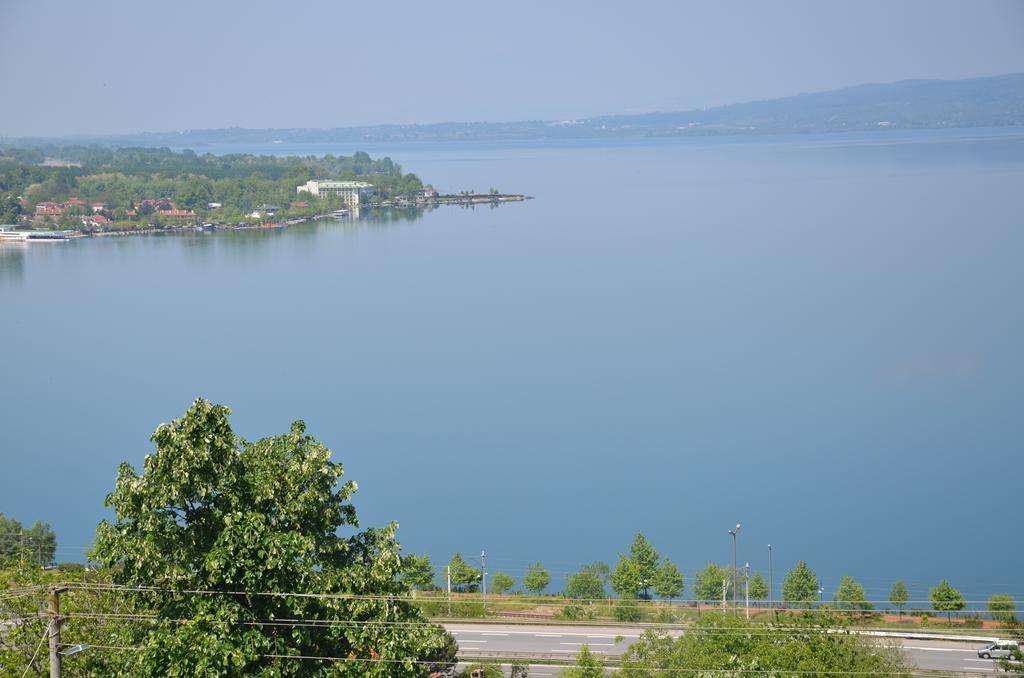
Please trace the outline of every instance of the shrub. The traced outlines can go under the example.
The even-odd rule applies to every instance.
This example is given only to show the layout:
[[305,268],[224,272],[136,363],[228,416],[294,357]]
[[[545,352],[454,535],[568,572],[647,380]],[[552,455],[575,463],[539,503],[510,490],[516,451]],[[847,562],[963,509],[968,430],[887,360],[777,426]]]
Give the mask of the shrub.
[[564,606],[559,615],[562,618],[569,620],[591,620],[595,618],[595,614],[592,608],[588,605],[574,604]]
[[682,616],[668,609],[662,608],[657,613],[654,620],[658,623],[667,624],[676,623],[680,621],[681,617]]
[[619,621],[630,622],[637,622],[641,621],[643,617],[643,613],[636,601],[631,602],[621,602],[616,605],[613,611],[614,618]]

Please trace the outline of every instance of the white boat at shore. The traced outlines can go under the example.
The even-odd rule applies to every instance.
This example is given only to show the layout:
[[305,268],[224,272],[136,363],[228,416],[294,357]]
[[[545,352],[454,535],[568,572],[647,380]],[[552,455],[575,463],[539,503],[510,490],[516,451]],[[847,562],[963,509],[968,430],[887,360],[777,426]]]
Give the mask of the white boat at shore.
[[0,242],[63,242],[75,236],[76,232],[71,230],[59,231],[34,231],[12,230],[0,230]]

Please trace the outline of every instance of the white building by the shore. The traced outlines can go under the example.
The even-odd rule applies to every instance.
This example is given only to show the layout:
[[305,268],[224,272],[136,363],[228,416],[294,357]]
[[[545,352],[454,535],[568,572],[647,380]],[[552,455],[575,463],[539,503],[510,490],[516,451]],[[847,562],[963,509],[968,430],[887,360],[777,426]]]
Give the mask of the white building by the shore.
[[371,196],[373,192],[373,186],[369,183],[357,181],[311,180],[305,184],[297,187],[297,194],[305,192],[317,197],[332,195],[338,195],[348,207],[358,207],[362,201]]

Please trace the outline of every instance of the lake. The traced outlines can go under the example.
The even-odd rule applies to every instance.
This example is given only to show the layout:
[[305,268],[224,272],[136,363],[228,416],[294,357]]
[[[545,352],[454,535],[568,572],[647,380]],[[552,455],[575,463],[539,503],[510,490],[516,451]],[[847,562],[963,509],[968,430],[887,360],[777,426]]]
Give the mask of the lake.
[[488,569],[521,578],[529,562],[545,563],[559,588],[564,575],[595,559],[613,564],[638,529],[685,571],[688,586],[704,563],[731,561],[730,527],[740,521],[739,559],[767,575],[767,544],[774,544],[775,583],[800,558],[816,568],[829,598],[842,574],[857,576],[872,599],[885,599],[893,580],[903,578],[917,600],[944,577],[975,601],[1004,590],[1022,598],[1020,516],[1024,423],[1024,133],[1016,129],[748,139],[346,147],[276,145],[245,150],[280,153],[384,152],[443,191],[500,189],[536,197],[497,208],[441,208],[410,221],[305,224],[283,231],[86,239],[60,245],[0,246],[0,315],[5,359],[0,370],[0,511],[29,523],[42,518],[58,531],[58,560],[82,560],[121,460],[140,467],[152,430],[202,396],[232,407],[235,430],[248,439],[285,432],[293,419],[303,418],[362,488],[354,499],[365,526],[397,520],[406,550],[429,553],[441,568],[453,552],[488,553]]

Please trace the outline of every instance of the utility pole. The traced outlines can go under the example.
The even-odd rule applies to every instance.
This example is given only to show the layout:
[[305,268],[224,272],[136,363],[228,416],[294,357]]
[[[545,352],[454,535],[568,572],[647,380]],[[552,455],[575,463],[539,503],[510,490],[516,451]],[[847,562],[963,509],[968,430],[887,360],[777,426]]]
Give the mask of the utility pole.
[[486,600],[486,578],[487,574],[486,567],[486,553],[482,549],[481,556],[481,587],[482,597]]
[[448,616],[451,617],[451,568],[450,564],[446,567],[447,581],[447,594],[448,612]]
[[749,598],[749,575],[750,567],[749,563],[745,563],[744,571],[745,581],[745,614],[748,621],[750,617]]
[[487,613],[486,608],[486,579],[487,575],[486,566],[486,553],[483,549],[481,552],[481,590],[483,607],[484,617]]
[[729,579],[725,578],[722,583],[722,609],[725,610],[727,605],[727,595]]
[[772,544],[768,544],[769,566],[769,590],[770,608],[774,610],[773,587],[772,557],[773,551]]
[[736,544],[737,536],[742,524],[737,524],[734,530],[729,530],[728,533],[733,537],[733,554],[732,577],[732,584],[733,588],[732,593],[732,599],[734,611],[734,614],[738,615],[737,596],[737,577],[736,554],[737,548]]
[[49,590],[48,609],[49,624],[48,626],[50,678],[61,678],[62,672],[62,657],[60,653],[60,628],[62,621],[60,617],[59,596],[66,588],[54,587]]

